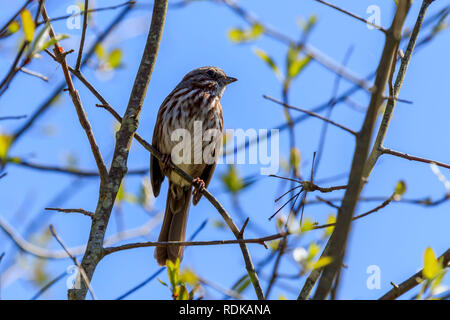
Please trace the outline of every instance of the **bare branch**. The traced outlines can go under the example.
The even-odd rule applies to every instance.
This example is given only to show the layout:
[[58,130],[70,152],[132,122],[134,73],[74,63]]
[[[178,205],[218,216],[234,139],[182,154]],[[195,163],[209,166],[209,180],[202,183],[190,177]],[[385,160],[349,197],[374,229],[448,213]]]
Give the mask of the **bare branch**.
[[[48,259],[64,259],[68,257],[64,250],[54,251],[35,245],[29,242],[25,239],[10,225],[0,216],[0,229],[4,231],[19,248],[30,254],[39,258]],[[104,242],[105,245],[112,245],[120,241],[127,240],[148,235],[149,233],[162,219],[161,214],[159,214],[141,226],[133,229],[122,231],[107,238]],[[74,257],[82,254],[85,252],[86,246],[78,246],[68,249]]]
[[382,147],[380,147],[381,151],[381,154],[388,154],[392,155],[412,161],[416,161],[426,163],[433,164],[433,163],[437,165],[438,166],[445,168],[450,169],[450,165],[442,162],[440,162],[433,160],[419,157],[410,155],[406,153],[402,153],[394,150]]
[[105,184],[107,181],[107,176],[108,172],[99,148],[97,144],[88,119],[86,114],[82,105],[81,99],[78,92],[75,88],[69,71],[67,63],[65,58],[66,54],[60,51],[61,50],[54,31],[49,21],[45,5],[42,5],[42,16],[44,20],[50,26],[48,27],[50,37],[55,41],[54,48],[54,53],[62,68],[71,98],[74,105],[81,125],[84,130],[89,141],[90,146],[98,168],[101,182],[101,184]]
[[285,104],[282,102],[266,95],[263,95],[264,98],[274,102],[283,106],[287,108],[299,111],[307,114],[311,116],[322,120],[341,129],[350,133],[355,136],[358,134],[354,131],[331,120],[317,114],[313,112],[303,109]]
[[84,4],[84,8],[83,25],[78,53],[75,70],[80,70],[82,60],[82,56],[84,47],[86,32],[87,30],[88,18],[89,0],[85,0]]
[[[101,185],[95,214],[92,220],[90,235],[88,240],[86,252],[83,258],[81,265],[86,272],[88,279],[92,279],[96,267],[102,258],[104,252],[103,245],[105,234],[109,220],[119,188],[127,171],[127,161],[131,142],[138,126],[139,117],[141,112],[144,100],[155,63],[161,39],[167,10],[167,0],[156,0],[153,7],[153,11],[150,28],[145,47],[126,110],[119,130],[116,134],[116,141],[113,158],[110,170],[107,175],[107,183]],[[68,294],[69,300],[80,300],[84,299],[87,291],[86,285],[81,284],[81,289],[73,288],[69,290]]]
[[[13,135],[13,139],[11,145],[16,143],[23,135],[35,122],[38,119],[45,113],[53,103],[58,96],[63,90],[66,86],[65,81],[62,81],[50,95],[36,110],[29,118],[28,121],[16,130]],[[86,64],[95,52],[97,45],[103,41],[126,16],[130,12],[134,5],[129,4],[120,12],[106,28],[97,38],[86,54],[84,58],[82,63],[82,67],[86,65]]]
[[[32,169],[40,170],[44,171],[61,173],[83,177],[99,177],[98,171],[92,171],[82,170],[74,168],[67,168],[56,166],[49,165],[45,165],[34,163],[29,162],[16,157],[8,157],[5,161],[5,163],[9,163],[15,165],[26,167]],[[130,170],[128,174],[133,175],[143,175],[149,172],[149,168],[139,169]]]
[[23,67],[19,69],[21,70],[20,71],[26,74],[33,76],[42,80],[46,82],[50,81],[49,80],[48,77],[45,76],[35,71],[28,69],[24,67]]
[[[423,281],[423,274],[422,276],[423,269],[422,269],[406,280],[401,283],[402,284],[397,285],[392,289],[382,296],[379,300],[394,300],[413,288]],[[450,249],[446,249],[448,250],[437,259],[442,262],[445,269],[447,267],[450,261]]]
[[374,87],[376,88],[372,95],[362,128],[357,137],[355,150],[348,184],[337,219],[336,226],[330,240],[330,254],[333,260],[330,264],[325,267],[313,299],[323,300],[327,297],[337,274],[342,264],[351,223],[356,205],[363,186],[363,170],[368,155],[372,134],[376,121],[379,108],[384,100],[383,96],[387,83],[389,75],[393,66],[393,57],[397,54],[396,49],[401,38],[402,28],[411,4],[411,0],[401,0],[398,5],[394,19],[387,35],[382,55],[377,69],[377,73]]
[[371,26],[381,31],[386,34],[388,31],[384,29],[384,28],[373,23],[359,16],[341,8],[329,3],[322,0],[314,0],[316,1],[337,10],[354,18]]
[[94,300],[98,300],[97,299],[90,284],[90,282],[84,270],[80,265],[75,257],[71,255],[70,251],[69,251],[60,237],[59,237],[54,228],[52,224],[49,227],[51,233],[64,250],[70,258],[78,268],[78,270],[84,282],[88,288],[91,295]]
[[420,31],[423,24],[424,18],[428,7],[432,1],[428,0],[423,0],[422,4],[405,53],[401,60],[399,69],[391,95],[395,99],[389,99],[387,103],[375,141],[367,161],[364,171],[363,176],[367,179],[381,154],[383,145],[389,125],[396,103],[396,99],[398,96],[406,74],[418,37]]
[[45,210],[55,211],[69,213],[80,213],[87,216],[93,219],[94,213],[83,209],[72,209],[54,208],[45,208]]
[[[97,12],[101,12],[101,11],[118,9],[118,8],[126,6],[130,8],[136,4],[136,1],[128,1],[121,4],[111,6],[96,8],[87,10],[87,13]],[[49,22],[59,21],[60,20],[64,20],[71,17],[75,17],[86,13],[86,10],[82,10],[82,11],[71,15],[67,15],[50,19]],[[39,25],[46,23],[43,21],[37,23],[37,26],[41,26]]]
[[264,245],[264,242],[269,241],[275,240],[283,237],[287,235],[287,233],[278,233],[264,237],[247,239],[223,240],[199,241],[179,241],[157,242],[147,241],[149,242],[142,242],[132,243],[114,247],[109,247],[104,249],[104,255],[108,255],[115,252],[136,248],[164,246],[204,246],[217,245],[240,244],[250,244],[248,243]]

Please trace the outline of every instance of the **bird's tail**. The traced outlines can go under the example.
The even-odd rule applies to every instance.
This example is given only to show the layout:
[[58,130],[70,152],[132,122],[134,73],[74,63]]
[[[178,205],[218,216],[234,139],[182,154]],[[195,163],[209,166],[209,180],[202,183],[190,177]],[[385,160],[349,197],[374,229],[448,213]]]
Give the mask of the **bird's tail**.
[[[191,196],[192,191],[191,188],[183,187],[177,185],[169,181],[169,187],[164,218],[160,233],[158,240],[159,242],[174,241],[184,241]],[[175,262],[178,257],[182,261],[184,246],[167,246],[165,247],[156,247],[154,255],[159,265],[165,265],[167,259]]]

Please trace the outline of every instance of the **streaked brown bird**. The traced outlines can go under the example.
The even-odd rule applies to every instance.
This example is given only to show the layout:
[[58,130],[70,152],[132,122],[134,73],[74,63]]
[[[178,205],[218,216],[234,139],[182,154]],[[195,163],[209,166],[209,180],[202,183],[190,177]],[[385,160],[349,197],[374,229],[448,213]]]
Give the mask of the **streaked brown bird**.
[[[151,155],[150,166],[150,174],[153,191],[155,198],[159,195],[162,182],[167,175],[169,182],[169,188],[166,203],[165,214],[158,241],[184,241],[189,208],[192,191],[192,186],[171,169],[171,161],[194,178],[193,205],[197,204],[201,197],[201,191],[208,186],[213,174],[222,142],[223,116],[220,100],[227,85],[237,80],[227,76],[220,68],[208,66],[199,68],[189,72],[166,98],[160,107],[154,129],[152,143],[163,155],[161,161]],[[183,259],[184,246],[167,246],[165,247],[156,247],[154,255],[159,265],[165,265],[167,260],[174,261],[178,258]]]

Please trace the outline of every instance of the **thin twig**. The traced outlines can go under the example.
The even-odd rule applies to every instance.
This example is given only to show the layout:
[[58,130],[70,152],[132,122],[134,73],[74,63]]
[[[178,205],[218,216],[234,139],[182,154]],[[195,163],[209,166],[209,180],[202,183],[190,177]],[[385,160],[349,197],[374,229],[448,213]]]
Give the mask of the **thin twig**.
[[[87,13],[97,12],[101,12],[101,11],[118,9],[118,8],[126,6],[130,8],[136,4],[136,1],[128,1],[123,3],[116,5],[104,7],[91,9],[87,11]],[[68,18],[75,17],[86,13],[86,10],[82,11],[74,14],[62,16],[50,19],[49,22],[52,22],[61,20],[65,20]],[[45,21],[37,22],[37,26],[39,26],[45,23]]]
[[98,168],[101,182],[101,184],[106,184],[108,172],[95,138],[90,124],[84,109],[78,92],[75,88],[69,71],[65,56],[67,55],[59,50],[61,50],[52,26],[50,23],[45,6],[43,4],[41,13],[44,20],[48,25],[49,34],[51,39],[55,40],[54,49],[54,53],[62,68],[68,88],[70,94],[79,119],[79,121],[86,134],[95,160]]
[[90,282],[84,270],[80,265],[75,257],[71,255],[70,251],[68,249],[60,237],[59,237],[54,228],[52,224],[49,227],[51,233],[67,254],[77,267],[79,272],[80,272],[82,278],[88,288],[91,295],[94,300],[97,300],[96,296],[90,284]]
[[450,169],[450,165],[445,163],[429,159],[419,157],[410,155],[406,153],[402,153],[394,150],[383,147],[380,147],[382,155],[383,154],[388,154],[392,155],[412,161],[416,161],[431,164],[435,164],[438,166],[445,168]]
[[27,115],[21,115],[17,116],[6,116],[0,117],[0,121],[5,120],[19,120],[27,117]]
[[329,3],[322,0],[314,0],[316,1],[337,10],[354,18],[371,26],[381,31],[386,34],[388,31],[384,29],[384,28],[373,23],[359,16],[341,8]]
[[83,27],[79,46],[78,54],[75,68],[76,70],[80,70],[82,60],[82,56],[84,47],[85,39],[87,28],[88,20],[88,16],[89,0],[85,0],[84,5],[84,6]]
[[48,77],[45,76],[35,71],[28,69],[24,67],[23,67],[19,69],[19,70],[24,73],[38,78],[46,82],[50,81],[49,80]]
[[358,134],[354,131],[342,125],[313,112],[307,110],[292,106],[284,104],[284,103],[278,100],[273,98],[266,95],[263,95],[264,98],[274,102],[287,108],[299,111],[307,114],[311,116],[322,120],[341,129],[350,133],[355,136]]
[[[423,24],[424,18],[428,7],[432,1],[428,0],[423,0],[419,13],[412,32],[404,55],[401,59],[400,67],[397,74],[391,95],[395,98],[397,98],[404,80],[420,31]],[[389,99],[386,106],[378,131],[376,138],[364,169],[363,177],[367,179],[369,176],[382,152],[383,145],[396,103],[396,99]]]
[[83,209],[70,209],[56,208],[52,208],[48,207],[50,208],[45,208],[45,210],[55,211],[67,213],[80,213],[87,216],[93,219],[94,213]]
[[[21,166],[28,168],[33,169],[44,171],[61,173],[83,177],[99,177],[98,171],[93,171],[81,170],[76,168],[72,168],[68,167],[68,168],[56,166],[33,163],[26,161],[16,157],[9,157],[5,159],[5,163],[9,163],[14,165]],[[148,173],[149,169],[148,168],[142,169],[133,169],[128,172],[129,175],[143,175]]]
[[223,240],[197,241],[178,241],[156,242],[151,241],[143,242],[131,243],[119,246],[112,247],[108,247],[104,249],[104,255],[108,255],[115,252],[137,248],[151,247],[155,247],[180,246],[203,246],[218,245],[241,244],[255,244],[264,245],[265,242],[275,240],[285,236],[287,233],[278,233],[264,237],[245,239]]
[[[14,132],[13,137],[11,144],[12,145],[18,142],[19,140],[36,121],[38,119],[47,111],[56,99],[61,92],[66,88],[66,83],[64,79],[49,96],[36,110],[29,118],[27,122],[20,127]],[[85,55],[82,63],[82,67],[86,65],[86,64],[93,55],[98,44],[104,41],[104,40],[126,16],[130,12],[134,5],[129,4],[115,17],[102,33],[98,36],[93,44]]]

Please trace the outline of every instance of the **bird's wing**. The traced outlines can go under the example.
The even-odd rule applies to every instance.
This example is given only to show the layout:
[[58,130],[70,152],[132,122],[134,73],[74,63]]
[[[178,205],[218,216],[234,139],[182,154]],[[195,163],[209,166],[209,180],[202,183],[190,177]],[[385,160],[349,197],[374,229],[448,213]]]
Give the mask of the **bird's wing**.
[[[165,178],[165,176],[160,165],[159,160],[155,156],[151,155],[150,164],[150,177],[153,193],[156,198],[159,195],[161,186]],[[158,112],[158,114],[154,129],[152,141],[153,146],[160,151],[159,142],[161,138],[161,131],[162,127],[161,118],[161,112]],[[167,102],[168,96],[161,105],[162,106]],[[161,111],[161,106],[160,108]]]

